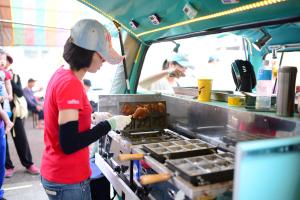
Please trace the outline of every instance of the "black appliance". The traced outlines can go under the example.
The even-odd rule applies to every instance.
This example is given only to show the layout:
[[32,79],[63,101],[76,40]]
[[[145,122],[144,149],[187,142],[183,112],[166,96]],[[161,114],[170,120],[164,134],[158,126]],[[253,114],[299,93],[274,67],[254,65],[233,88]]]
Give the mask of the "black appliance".
[[252,92],[252,89],[255,88],[256,84],[256,78],[253,66],[249,61],[239,60],[235,60],[231,65],[231,69],[233,78],[236,86],[236,91],[251,92]]

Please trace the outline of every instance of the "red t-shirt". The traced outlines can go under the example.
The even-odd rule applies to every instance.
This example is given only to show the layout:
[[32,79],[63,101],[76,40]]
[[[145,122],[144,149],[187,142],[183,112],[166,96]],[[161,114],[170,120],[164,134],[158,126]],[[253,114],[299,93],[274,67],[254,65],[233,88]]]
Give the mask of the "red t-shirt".
[[12,79],[11,78],[11,73],[4,69],[0,69],[0,72],[3,73],[3,80],[1,76],[1,79],[4,81]]
[[89,151],[87,147],[68,155],[63,152],[59,143],[59,132],[58,115],[60,110],[69,109],[75,109],[79,110],[79,117],[78,121],[79,125],[79,133],[90,129],[92,109],[88,100],[85,90],[81,81],[75,76],[71,70],[60,67],[54,74],[50,80],[47,88],[44,105],[45,121],[44,138],[45,148],[43,154],[41,168],[41,174],[45,179],[56,183],[69,184],[75,184],[83,181],[90,177],[91,173],[89,162]]
[[5,75],[5,80],[10,80],[11,78],[11,73],[5,70],[4,69]]

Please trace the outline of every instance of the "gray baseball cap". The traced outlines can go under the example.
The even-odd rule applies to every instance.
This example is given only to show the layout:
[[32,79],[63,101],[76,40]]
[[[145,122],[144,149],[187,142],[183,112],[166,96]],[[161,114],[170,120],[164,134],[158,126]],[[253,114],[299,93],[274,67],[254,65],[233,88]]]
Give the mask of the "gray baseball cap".
[[189,68],[193,69],[194,68],[192,64],[189,61],[187,57],[188,56],[180,53],[172,53],[170,57],[166,60],[170,61],[174,61],[181,65],[181,66],[185,68]]
[[113,64],[117,64],[121,62],[124,58],[124,57],[120,55],[113,49],[110,35],[106,28],[100,23],[96,20],[90,19],[84,19],[79,21],[72,27],[71,32],[71,36],[73,40],[72,42],[78,46],[89,50],[95,51],[101,55],[108,63]]

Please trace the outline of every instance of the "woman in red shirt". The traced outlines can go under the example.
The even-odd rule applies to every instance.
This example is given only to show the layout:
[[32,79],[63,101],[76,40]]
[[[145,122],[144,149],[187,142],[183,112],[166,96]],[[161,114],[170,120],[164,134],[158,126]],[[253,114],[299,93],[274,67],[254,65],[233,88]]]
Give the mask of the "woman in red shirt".
[[58,199],[63,200],[91,200],[89,184],[89,178],[91,174],[89,163],[89,154],[88,145],[94,142],[111,130],[120,130],[130,123],[132,116],[115,116],[107,120],[100,122],[90,130],[92,110],[83,85],[82,79],[87,72],[93,73],[97,72],[105,61],[114,64],[120,63],[123,58],[112,47],[110,35],[104,26],[95,20],[86,19],[78,21],[71,30],[71,34],[64,47],[63,59],[68,63],[60,67],[51,78],[48,84],[44,103],[45,123],[44,136],[45,148],[43,154],[41,168],[41,181],[49,199],[54,200]]

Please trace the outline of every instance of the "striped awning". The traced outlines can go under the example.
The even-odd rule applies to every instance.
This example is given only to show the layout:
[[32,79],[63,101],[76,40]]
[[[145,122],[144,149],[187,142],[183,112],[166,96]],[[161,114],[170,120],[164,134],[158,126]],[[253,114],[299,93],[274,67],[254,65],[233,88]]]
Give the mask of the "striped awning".
[[95,19],[104,18],[99,14],[76,0],[0,0],[0,46],[63,46],[69,34],[70,27],[78,20],[84,18],[97,18]]

